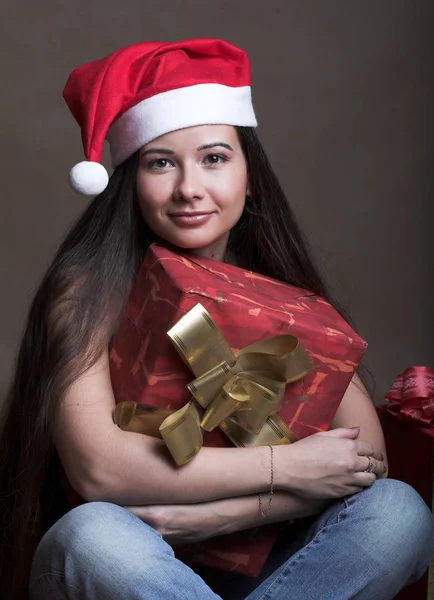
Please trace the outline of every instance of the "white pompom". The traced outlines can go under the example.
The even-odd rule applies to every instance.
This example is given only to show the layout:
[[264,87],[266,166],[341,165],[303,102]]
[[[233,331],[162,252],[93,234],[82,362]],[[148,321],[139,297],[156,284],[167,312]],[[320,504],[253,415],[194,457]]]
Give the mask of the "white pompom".
[[71,170],[69,176],[69,181],[72,188],[79,193],[88,196],[94,196],[99,194],[105,190],[108,184],[109,178],[107,171],[100,163],[88,161],[84,161],[75,165]]

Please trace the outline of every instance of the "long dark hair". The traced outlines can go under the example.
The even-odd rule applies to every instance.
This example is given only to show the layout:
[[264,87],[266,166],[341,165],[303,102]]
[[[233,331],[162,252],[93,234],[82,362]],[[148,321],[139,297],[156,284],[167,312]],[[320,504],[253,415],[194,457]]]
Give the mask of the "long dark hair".
[[[125,308],[136,274],[147,248],[154,240],[154,236],[142,219],[136,199],[135,184],[138,160],[136,154],[115,170],[105,191],[95,198],[66,237],[41,283],[30,309],[12,383],[4,408],[0,445],[0,528],[0,597],[16,600],[27,597],[28,577],[33,554],[42,532],[67,508],[52,505],[59,492],[53,431],[58,403],[71,383],[91,366],[107,348]],[[320,295],[333,303],[319,273],[313,262],[306,242],[254,130],[247,128],[236,128],[247,163],[251,196],[240,220],[230,235],[229,246],[240,258],[242,266]]]

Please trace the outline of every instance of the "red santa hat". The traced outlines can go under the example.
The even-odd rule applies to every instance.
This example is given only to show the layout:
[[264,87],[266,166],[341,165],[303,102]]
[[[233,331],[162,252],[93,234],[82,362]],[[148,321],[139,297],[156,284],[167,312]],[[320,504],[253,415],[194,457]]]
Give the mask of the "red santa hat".
[[84,65],[74,70],[68,80],[63,95],[73,115],[81,128],[84,151],[87,160],[76,165],[70,172],[70,183],[75,190],[85,195],[97,195],[107,187],[108,175],[101,163],[103,142],[106,138],[110,145],[113,168],[120,164],[146,143],[166,133],[191,126],[214,124],[257,126],[251,98],[249,59],[244,51],[224,41],[216,39],[192,39],[173,43],[151,42],[139,43],[120,50],[107,57]]

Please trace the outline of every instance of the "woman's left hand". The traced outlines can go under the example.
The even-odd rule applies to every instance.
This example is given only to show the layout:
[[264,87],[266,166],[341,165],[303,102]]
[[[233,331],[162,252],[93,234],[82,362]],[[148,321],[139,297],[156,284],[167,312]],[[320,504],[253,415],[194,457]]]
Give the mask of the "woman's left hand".
[[155,529],[170,545],[200,541],[220,534],[218,526],[219,517],[218,512],[213,509],[214,501],[201,504],[170,505],[128,506],[124,507],[130,512]]

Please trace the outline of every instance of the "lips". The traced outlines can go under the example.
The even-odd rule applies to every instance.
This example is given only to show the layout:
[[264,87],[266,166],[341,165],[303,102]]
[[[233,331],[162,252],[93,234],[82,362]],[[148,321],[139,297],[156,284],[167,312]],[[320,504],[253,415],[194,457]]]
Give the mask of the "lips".
[[169,216],[174,217],[191,217],[208,215],[213,214],[211,210],[211,212],[195,211],[178,211],[173,213],[169,213]]
[[182,227],[197,227],[202,225],[208,222],[212,217],[216,213],[212,212],[203,212],[183,211],[179,211],[175,213],[171,213],[167,216],[169,216],[173,222]]

